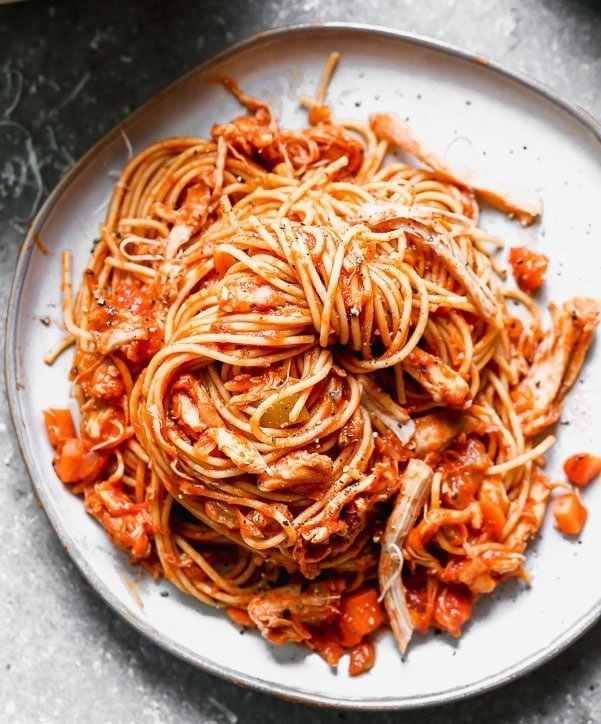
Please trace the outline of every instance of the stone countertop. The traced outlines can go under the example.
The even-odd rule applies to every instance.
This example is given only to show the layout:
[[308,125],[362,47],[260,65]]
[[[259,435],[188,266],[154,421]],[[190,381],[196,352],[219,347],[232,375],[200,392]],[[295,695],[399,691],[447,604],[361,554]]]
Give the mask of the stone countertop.
[[[0,7],[0,160],[0,307],[5,310],[16,259],[28,218],[72,163],[121,119],[164,86],[223,48],[258,31],[288,23],[343,20],[372,23],[428,35],[488,56],[544,82],[595,115],[601,116],[601,6],[594,0],[398,0],[229,0],[182,0],[134,2],[104,0],[100,2],[29,2]],[[401,714],[361,714],[313,709],[253,693],[199,672],[149,643],[114,614],[86,584],[66,554],[33,497],[29,480],[18,453],[6,404],[0,411],[0,597],[0,722],[282,722],[393,722],[401,719]],[[453,705],[402,714],[405,723],[482,722],[601,722],[601,625],[596,626],[558,658],[508,687]]]

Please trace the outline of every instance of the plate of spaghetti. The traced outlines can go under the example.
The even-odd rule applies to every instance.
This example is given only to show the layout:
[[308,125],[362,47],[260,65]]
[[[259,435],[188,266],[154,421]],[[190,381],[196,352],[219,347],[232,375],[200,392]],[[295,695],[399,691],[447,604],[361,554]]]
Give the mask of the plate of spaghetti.
[[339,25],[280,29],[247,41],[206,64],[158,95],[102,141],[64,179],[38,215],[19,261],[9,312],[7,352],[8,389],[17,434],[39,499],[71,556],[101,596],[144,635],[195,665],[245,685],[305,701],[360,708],[401,708],[455,699],[506,682],[557,653],[598,618],[601,580],[593,575],[601,542],[601,494],[593,481],[601,471],[599,356],[595,351],[601,257],[593,242],[601,230],[591,197],[601,184],[599,131],[594,122],[523,79],[438,43],[374,28]]

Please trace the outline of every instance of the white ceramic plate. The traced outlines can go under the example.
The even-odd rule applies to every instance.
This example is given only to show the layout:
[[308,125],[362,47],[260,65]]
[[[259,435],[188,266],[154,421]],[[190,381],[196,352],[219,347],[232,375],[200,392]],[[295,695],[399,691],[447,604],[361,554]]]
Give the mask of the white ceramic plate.
[[[41,359],[60,336],[60,250],[73,250],[76,280],[84,266],[113,187],[114,174],[127,160],[125,139],[117,128],[88,153],[59,185],[40,212],[21,254],[11,297],[6,350],[8,391],[19,441],[39,499],[63,543],[89,582],[118,613],[154,642],[203,669],[257,689],[309,702],[357,708],[404,708],[457,699],[513,679],[558,652],[597,619],[601,609],[601,577],[598,572],[601,543],[601,484],[584,493],[591,517],[580,542],[567,542],[546,522],[541,541],[531,548],[528,566],[535,579],[530,590],[507,584],[498,595],[482,601],[459,643],[442,636],[417,639],[403,663],[389,634],[380,635],[377,664],[367,676],[349,679],[344,661],[336,674],[317,656],[293,647],[273,647],[253,632],[243,636],[227,617],[184,596],[167,584],[136,574],[75,497],[57,480],[51,465],[52,454],[42,423],[42,408],[67,402],[69,354],[49,369]],[[233,77],[251,94],[269,101],[286,126],[300,126],[306,120],[296,101],[301,94],[312,94],[330,50],[343,53],[328,96],[338,115],[365,119],[373,111],[393,111],[406,119],[431,147],[464,166],[487,172],[507,184],[540,190],[546,208],[541,226],[525,231],[497,214],[484,214],[483,223],[513,244],[519,241],[542,250],[552,261],[545,294],[560,301],[574,294],[601,295],[601,216],[598,211],[601,182],[601,146],[598,126],[583,113],[556,100],[553,95],[488,63],[432,41],[374,28],[336,25],[282,29],[256,37],[219,56],[165,90],[121,124],[135,151],[162,137],[180,134],[208,135],[211,125],[242,113],[231,96],[207,79],[223,73]],[[601,355],[593,353],[565,408],[559,442],[550,459],[550,471],[560,474],[560,461],[577,450],[599,450],[601,417]],[[45,256],[33,245],[33,233],[38,233],[52,255]],[[48,315],[55,323],[47,328],[38,319]]]

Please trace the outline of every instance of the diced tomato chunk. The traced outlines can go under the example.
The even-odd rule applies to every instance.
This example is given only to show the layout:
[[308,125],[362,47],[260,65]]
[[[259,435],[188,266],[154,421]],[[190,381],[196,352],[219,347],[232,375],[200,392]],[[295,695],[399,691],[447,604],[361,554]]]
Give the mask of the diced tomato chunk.
[[229,268],[236,263],[236,259],[232,255],[218,247],[213,254],[213,259],[216,270],[220,277],[223,277]]
[[317,652],[329,665],[333,667],[337,666],[339,660],[344,653],[344,649],[340,642],[338,637],[335,632],[328,630],[316,633],[312,633],[311,640],[311,644]]
[[502,482],[500,480],[489,478],[484,481],[479,492],[479,503],[483,518],[482,529],[493,540],[500,540],[506,523],[506,517],[509,505]]
[[376,655],[374,646],[371,642],[367,641],[357,645],[352,649],[350,654],[349,673],[350,676],[356,676],[367,672],[374,666]]
[[585,453],[579,453],[568,458],[564,464],[564,469],[565,473],[571,483],[580,487],[586,486],[601,474],[601,457]]
[[115,284],[113,298],[112,302],[116,309],[121,311],[126,310],[134,314],[147,315],[151,314],[153,309],[153,300],[149,293],[131,280],[124,280]]
[[506,518],[500,506],[494,501],[484,498],[479,501],[483,519],[482,527],[493,540],[500,540],[504,528],[506,523]]
[[562,495],[556,499],[553,508],[553,513],[560,531],[567,535],[578,535],[582,530],[586,521],[588,514],[586,507],[582,504],[577,493],[575,492]]
[[384,621],[383,609],[378,601],[378,593],[374,588],[359,591],[343,598],[341,602],[341,616],[339,626],[341,641],[345,646],[354,646],[360,643],[363,638],[380,627]]
[[237,624],[244,627],[254,627],[255,625],[248,614],[246,610],[236,607],[230,606],[225,609],[225,613]]
[[505,325],[507,332],[509,338],[511,342],[517,343],[519,340],[522,334],[524,326],[520,319],[516,317],[509,317]]
[[308,116],[310,123],[314,125],[321,123],[328,122],[331,118],[331,111],[329,107],[325,104],[315,104],[311,109]]
[[71,413],[68,409],[50,408],[44,411],[44,418],[49,440],[52,446],[56,448],[59,443],[71,437],[76,437],[75,429]]
[[522,290],[528,292],[533,292],[539,289],[544,283],[549,262],[546,256],[532,251],[526,247],[515,247],[510,250],[509,260],[517,283]]
[[458,585],[450,585],[442,589],[436,600],[433,615],[436,626],[456,637],[461,634],[461,628],[465,622],[469,619],[472,614],[475,601],[474,597],[466,587]]
[[59,443],[54,460],[55,471],[60,479],[66,483],[73,483],[102,472],[107,462],[105,455],[90,449],[90,444],[82,438],[74,437],[66,439]]

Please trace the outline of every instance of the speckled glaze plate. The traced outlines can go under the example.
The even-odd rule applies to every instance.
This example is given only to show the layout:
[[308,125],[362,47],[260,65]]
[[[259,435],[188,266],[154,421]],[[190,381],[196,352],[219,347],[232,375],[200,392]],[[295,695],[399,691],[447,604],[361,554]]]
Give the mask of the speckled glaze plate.
[[[71,355],[65,353],[53,367],[44,366],[43,355],[60,337],[60,251],[73,250],[75,279],[79,279],[111,194],[115,174],[128,159],[123,130],[136,152],[159,138],[179,134],[207,135],[213,123],[224,121],[242,112],[232,96],[208,80],[224,73],[238,80],[246,91],[270,102],[286,126],[300,126],[306,119],[297,102],[300,95],[313,93],[330,50],[339,50],[343,56],[328,96],[338,116],[365,119],[372,111],[393,111],[408,121],[428,144],[455,163],[486,173],[510,186],[539,189],[545,203],[544,221],[527,231],[497,214],[484,212],[483,224],[512,244],[523,242],[544,252],[552,261],[544,299],[562,300],[576,294],[601,295],[601,218],[598,209],[601,180],[601,137],[598,124],[583,111],[558,100],[553,93],[484,60],[430,40],[372,27],[330,25],[283,28],[252,38],[213,59],[163,91],[111,132],[73,168],[51,195],[32,226],[20,257],[9,305],[6,354],[7,385],[16,431],[38,498],[62,542],[88,581],[115,611],[152,641],[200,668],[261,691],[318,704],[359,709],[407,708],[459,699],[509,681],[547,660],[585,631],[601,613],[601,577],[598,572],[601,543],[601,484],[584,492],[591,516],[580,541],[565,541],[547,518],[541,539],[531,547],[528,566],[534,578],[531,588],[508,584],[497,595],[482,601],[459,642],[444,636],[417,638],[403,662],[389,633],[380,634],[377,664],[367,676],[349,679],[344,660],[336,674],[320,657],[294,647],[272,647],[253,631],[243,636],[227,617],[132,569],[75,497],[57,479],[51,466],[52,452],[42,425],[42,408],[64,405],[70,393],[67,378]],[[599,450],[601,422],[601,357],[596,349],[590,355],[581,380],[568,399],[557,445],[549,459],[549,470],[560,475],[560,461],[578,450]],[[50,253],[44,255],[33,243],[37,233]],[[53,321],[49,327],[39,321],[47,316]]]

